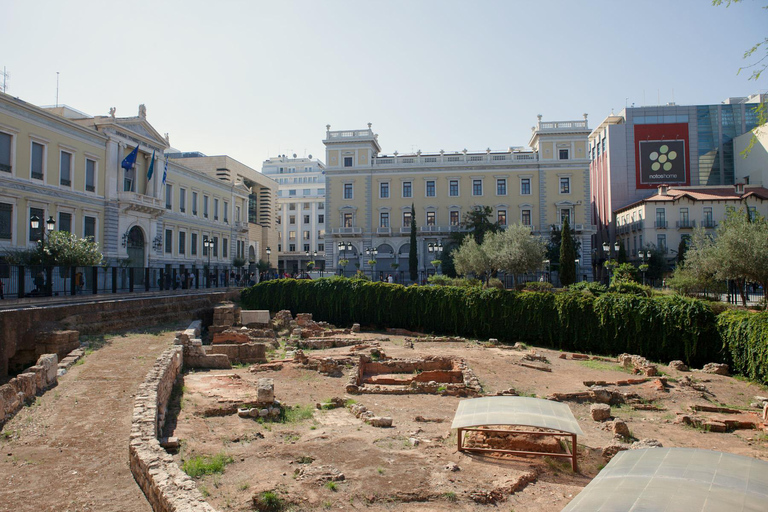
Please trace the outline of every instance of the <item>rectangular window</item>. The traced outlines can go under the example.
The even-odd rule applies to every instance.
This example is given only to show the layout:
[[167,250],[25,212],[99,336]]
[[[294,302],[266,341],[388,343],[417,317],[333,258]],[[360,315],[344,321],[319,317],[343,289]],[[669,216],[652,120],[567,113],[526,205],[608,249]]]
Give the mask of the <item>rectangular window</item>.
[[68,187],[71,187],[72,179],[71,173],[72,165],[72,154],[65,151],[60,151],[60,185]]
[[303,240],[310,240],[310,231],[308,230],[304,230],[303,233]]
[[530,178],[522,178],[520,183],[521,185],[520,195],[530,195],[531,193],[531,182]]
[[169,229],[168,229],[166,230],[165,231],[165,245],[164,250],[166,254],[172,254],[172,241],[173,231]]
[[303,194],[304,196],[308,196],[311,195],[311,189],[303,189]]
[[344,196],[343,194],[344,199],[353,199],[353,184],[351,183],[345,183],[344,186]]
[[193,191],[192,194],[192,214],[196,216],[197,216],[198,212],[198,207],[197,209],[198,201],[198,193]]
[[560,220],[561,224],[564,224],[566,220],[567,220],[572,230],[574,228],[573,227],[571,215],[571,210],[569,209],[561,209],[560,212]]
[[214,221],[218,221],[219,217],[219,200],[218,198],[214,198],[213,205],[214,210],[213,213],[214,217],[213,218]]
[[569,194],[570,192],[570,177],[561,177],[560,180],[560,193],[563,194]]
[[412,182],[408,181],[409,182],[403,182],[402,185],[402,197],[405,198],[411,198],[412,196]]
[[311,204],[308,202],[306,202],[302,204],[302,209],[305,210],[310,210],[311,208]]
[[662,229],[667,227],[665,215],[665,209],[663,208],[656,208],[656,218],[655,227],[658,228],[662,228]]
[[11,135],[4,133],[0,133],[0,171],[5,172],[12,172],[11,159],[12,137]]
[[304,215],[303,218],[303,223],[305,224],[309,224],[310,222],[310,216],[308,215]]
[[384,182],[386,183],[380,183],[380,198],[385,199],[385,198],[389,198],[389,183]]
[[680,227],[689,227],[690,225],[688,208],[680,208]]
[[483,195],[482,186],[482,180],[476,179],[472,181],[472,184],[473,196],[481,196]]
[[426,213],[426,225],[429,226],[435,226],[436,224],[436,212],[432,211],[430,211]]
[[30,228],[29,234],[29,241],[36,242],[42,238],[42,234],[45,224],[45,218],[43,209],[33,208],[29,208],[29,217],[30,221],[35,215],[39,220],[39,225],[37,229]]
[[295,211],[296,209],[296,203],[289,203],[289,208],[287,208],[291,211]]
[[387,212],[381,212],[380,215],[380,227],[384,228],[388,228],[390,227],[389,218],[389,213]]
[[353,157],[350,156],[344,157],[343,163],[344,161],[344,167],[352,167],[353,165]]
[[36,142],[32,142],[31,155],[31,178],[36,179],[43,180],[44,176],[44,160],[45,146]]
[[435,197],[436,193],[435,181],[431,180],[427,180],[429,181],[426,181],[426,197]]
[[179,192],[179,211],[183,213],[185,213],[186,209],[186,189],[180,187]]
[[521,221],[523,225],[530,226],[531,224],[531,210],[527,209],[525,209],[521,211]]
[[180,255],[184,255],[186,251],[186,233],[182,231],[179,232],[178,243],[178,252]]
[[318,252],[324,252],[324,244],[318,244]]
[[85,190],[89,192],[95,192],[96,168],[96,162],[90,159],[86,159],[85,178]]
[[190,247],[190,252],[192,256],[197,255],[197,240],[198,236],[196,232],[191,234]]
[[222,249],[222,257],[224,258],[228,258],[228,239],[224,238],[223,240]]
[[319,214],[318,217],[318,222],[319,224],[323,224],[324,222],[324,214]]
[[289,244],[289,252],[296,252],[296,244]]
[[206,195],[204,195],[203,200],[203,215],[206,220],[209,216],[209,197]]
[[297,196],[297,190],[293,189],[292,189],[288,191],[290,193],[287,195],[292,196]]
[[666,235],[665,234],[661,234],[657,235],[657,249],[663,253],[667,253]]
[[96,217],[84,216],[84,238],[89,238],[94,241],[96,237]]
[[69,213],[59,212],[59,221],[57,227],[59,231],[70,233],[72,232],[72,214]]
[[[318,208],[316,209],[320,210],[324,210],[324,203],[318,203]],[[323,195],[324,193],[324,188],[322,193]]]
[[305,253],[309,253],[310,251],[310,244],[303,244],[303,249]]
[[408,228],[411,226],[411,222],[412,216],[411,218],[411,213],[410,211],[408,212],[404,212],[403,215],[403,227]]
[[166,201],[165,208],[171,211],[172,207],[173,189],[172,185],[168,184],[166,184]]
[[756,220],[757,212],[756,207],[752,206],[748,206],[748,214],[750,221],[754,222]]
[[348,228],[349,228],[353,227],[353,214],[351,213],[344,213],[343,216],[343,227]]
[[459,181],[457,180],[450,180],[449,183],[449,196],[454,197],[458,197],[459,195]]
[[569,150],[567,149],[560,149],[559,152],[559,159],[561,160],[565,160],[569,159]]
[[218,239],[219,241],[218,237],[214,236],[213,239],[213,257],[218,257],[218,245],[219,247]]
[[497,223],[501,226],[506,226],[507,224],[507,214],[506,210],[498,210],[497,213]]
[[12,240],[12,223],[13,205],[5,203],[0,203],[0,240]]
[[507,180],[505,179],[498,179],[496,180],[497,188],[497,195],[502,196],[508,195],[507,194]]
[[703,208],[704,220],[704,226],[707,227],[714,227],[713,212],[713,211],[712,207],[705,207]]
[[295,225],[296,223],[296,215],[290,215],[289,218],[289,224],[291,225]]
[[459,217],[459,212],[454,210],[455,211],[450,211],[449,216],[450,214],[450,225],[453,226],[458,226],[460,221],[459,222],[460,215]]

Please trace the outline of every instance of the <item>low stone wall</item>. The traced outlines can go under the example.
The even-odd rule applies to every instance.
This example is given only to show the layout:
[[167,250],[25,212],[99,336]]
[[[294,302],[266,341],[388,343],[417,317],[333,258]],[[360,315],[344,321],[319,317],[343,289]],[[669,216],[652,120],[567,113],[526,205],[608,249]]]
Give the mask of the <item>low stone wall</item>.
[[161,446],[157,436],[164,424],[168,402],[175,382],[182,370],[183,360],[183,346],[176,345],[163,353],[157,360],[145,380],[140,386],[135,401],[129,447],[130,468],[133,475],[155,512],[217,512],[206,502],[196,486],[193,479],[184,473],[169,454]]
[[28,368],[4,385],[0,386],[0,428],[27,403],[31,401],[34,397],[57,384],[58,358],[57,354],[45,354],[40,356],[35,365]]

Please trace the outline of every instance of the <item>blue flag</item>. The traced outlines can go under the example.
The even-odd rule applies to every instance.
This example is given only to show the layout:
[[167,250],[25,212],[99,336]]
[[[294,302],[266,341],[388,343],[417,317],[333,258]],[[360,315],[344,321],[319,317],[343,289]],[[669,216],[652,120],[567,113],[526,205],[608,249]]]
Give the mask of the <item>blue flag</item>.
[[125,157],[120,166],[126,170],[131,170],[135,164],[138,152],[139,146],[138,148],[138,144],[131,153]]
[[151,179],[154,171],[155,152],[153,149],[153,152],[151,162],[148,170],[147,177],[148,181]]
[[168,160],[168,158],[166,157],[163,175],[162,182],[163,185],[165,185],[167,176]]

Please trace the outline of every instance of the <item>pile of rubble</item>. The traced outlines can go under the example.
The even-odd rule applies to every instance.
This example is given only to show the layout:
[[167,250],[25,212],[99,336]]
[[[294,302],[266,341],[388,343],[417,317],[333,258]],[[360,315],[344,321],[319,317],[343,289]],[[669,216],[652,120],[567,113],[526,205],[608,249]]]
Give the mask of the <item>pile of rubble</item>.
[[244,418],[276,418],[280,416],[283,410],[280,401],[275,398],[274,391],[274,381],[270,378],[262,378],[258,380],[256,401],[248,406],[239,408],[237,412],[239,417]]

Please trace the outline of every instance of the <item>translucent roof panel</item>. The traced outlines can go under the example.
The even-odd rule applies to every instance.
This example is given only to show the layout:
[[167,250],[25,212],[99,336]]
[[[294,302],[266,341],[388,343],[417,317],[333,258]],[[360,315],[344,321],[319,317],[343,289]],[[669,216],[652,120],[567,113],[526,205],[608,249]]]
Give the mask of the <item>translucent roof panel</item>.
[[459,403],[451,428],[460,428],[495,425],[515,425],[554,429],[573,434],[584,435],[567,404],[543,399],[524,397],[502,396],[496,396],[464,400]]
[[695,512],[713,512],[717,511],[738,512],[754,511],[761,512],[768,510],[768,462],[743,456],[713,451],[687,448],[652,448],[619,452],[603,470],[564,508],[562,512],[639,512],[643,511],[666,512],[678,511]]

